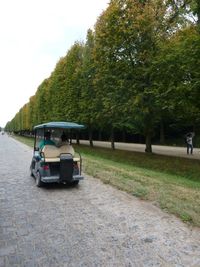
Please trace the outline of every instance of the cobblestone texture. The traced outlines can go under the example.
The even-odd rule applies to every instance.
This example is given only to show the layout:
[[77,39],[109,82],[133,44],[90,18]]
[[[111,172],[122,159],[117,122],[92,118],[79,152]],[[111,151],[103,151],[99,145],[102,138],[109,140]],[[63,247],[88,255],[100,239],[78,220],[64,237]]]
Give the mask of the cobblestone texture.
[[56,185],[50,185],[44,188],[36,188],[34,179],[29,176],[29,169],[32,153],[28,147],[5,135],[0,137],[0,218],[0,267],[70,267],[117,266],[121,267],[164,266],[200,266],[200,230],[189,228],[173,216],[164,213],[149,203],[141,201],[125,193],[103,184],[98,180],[88,176],[76,188]]

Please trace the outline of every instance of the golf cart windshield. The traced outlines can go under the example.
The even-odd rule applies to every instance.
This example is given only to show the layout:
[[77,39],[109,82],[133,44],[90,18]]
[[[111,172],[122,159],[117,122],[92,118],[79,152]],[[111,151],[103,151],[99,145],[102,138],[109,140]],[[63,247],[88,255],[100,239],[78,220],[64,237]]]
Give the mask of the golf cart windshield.
[[[55,144],[55,146],[59,146],[59,144],[63,141],[70,143],[70,130],[73,129],[83,129],[85,128],[84,125],[76,124],[78,123],[66,122],[49,122],[47,123],[41,124],[34,127],[35,133],[35,150],[38,150],[42,141],[48,138],[49,142],[49,144]],[[64,139],[66,140],[61,140]]]

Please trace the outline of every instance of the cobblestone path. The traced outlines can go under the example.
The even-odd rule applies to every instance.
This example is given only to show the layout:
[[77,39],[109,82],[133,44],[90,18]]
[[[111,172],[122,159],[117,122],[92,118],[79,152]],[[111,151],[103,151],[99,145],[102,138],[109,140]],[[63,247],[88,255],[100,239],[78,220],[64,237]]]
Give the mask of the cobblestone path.
[[111,267],[173,266],[200,266],[200,230],[189,228],[173,216],[164,213],[149,203],[141,201],[127,194],[102,183],[96,179],[88,177],[75,188],[63,186],[53,185],[42,188],[36,188],[34,179],[30,177],[28,171],[32,153],[28,147],[5,135],[0,137],[0,261],[0,267],[15,267],[19,266],[36,267],[86,267],[100,266]]

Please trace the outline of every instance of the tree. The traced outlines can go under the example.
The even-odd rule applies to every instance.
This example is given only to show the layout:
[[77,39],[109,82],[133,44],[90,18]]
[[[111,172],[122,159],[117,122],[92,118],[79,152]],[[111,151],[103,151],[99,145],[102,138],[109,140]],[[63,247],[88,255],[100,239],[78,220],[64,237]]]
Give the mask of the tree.
[[49,106],[48,99],[48,86],[49,80],[47,79],[45,79],[40,85],[37,90],[35,96],[35,108],[34,112],[36,113],[37,119],[37,124],[45,122],[48,120],[48,115],[51,110],[51,106]]
[[97,22],[95,29],[95,53],[97,68],[96,80],[97,94],[102,103],[102,110],[101,114],[103,121],[109,123],[111,129],[117,127],[121,128],[125,126],[131,127],[133,131],[145,135],[146,139],[146,152],[152,152],[151,139],[154,133],[154,129],[160,119],[159,112],[161,99],[156,98],[158,88],[153,84],[152,65],[152,61],[159,52],[160,43],[165,41],[175,29],[177,25],[174,20],[169,25],[169,19],[167,15],[167,10],[168,6],[163,1],[155,0],[150,1],[122,0],[112,0],[107,10],[101,16]]
[[62,121],[62,120],[66,119],[65,115],[63,111],[64,106],[66,103],[66,90],[65,86],[66,74],[66,58],[64,57],[60,59],[56,65],[56,66],[49,79],[48,88],[48,93],[47,97],[48,105],[48,120],[58,120]]
[[[199,56],[200,52],[200,37],[196,26],[191,26],[179,31],[169,40],[163,45],[159,56],[154,62],[155,69],[158,69],[157,78],[155,76],[155,80],[159,88],[158,93],[163,96],[163,101],[162,110],[170,110],[174,115],[174,119],[180,122],[182,121],[186,125],[194,125],[199,124],[200,106],[200,96],[199,92],[200,80],[200,72],[198,66],[200,62]],[[162,80],[159,78],[162,77]]]
[[36,115],[35,109],[36,103],[35,105],[36,100],[35,99],[35,94],[33,97],[32,95],[29,99],[29,116],[28,114],[29,120],[29,128],[31,131],[36,124],[37,124],[36,118],[35,114]]
[[65,91],[62,91],[63,95],[63,112],[67,120],[78,121],[79,121],[80,100],[81,92],[81,85],[80,81],[81,73],[81,68],[83,60],[83,44],[79,42],[76,42],[71,48],[68,52],[65,59],[66,60],[65,75],[65,80],[63,90]]
[[96,24],[95,29],[95,51],[94,55],[95,61],[96,73],[94,82],[96,93],[96,104],[98,108],[98,116],[97,118],[103,128],[107,128],[110,129],[111,141],[112,148],[114,148],[114,130],[117,128],[123,128],[129,120],[129,114],[126,112],[129,98],[129,90],[131,82],[130,67],[132,64],[132,56],[127,48],[125,42],[126,42],[123,25],[124,17],[123,10],[121,10],[120,1],[114,2],[112,1],[107,10],[101,15]]
[[87,125],[89,133],[89,136],[90,146],[93,146],[93,129],[98,127],[98,123],[96,119],[98,112],[96,108],[96,97],[94,87],[95,68],[94,61],[94,35],[92,31],[93,30],[88,30],[86,41],[83,51],[83,60],[82,65],[80,71],[80,80],[81,88],[80,93],[81,91],[80,100],[80,114],[79,119],[82,123]]

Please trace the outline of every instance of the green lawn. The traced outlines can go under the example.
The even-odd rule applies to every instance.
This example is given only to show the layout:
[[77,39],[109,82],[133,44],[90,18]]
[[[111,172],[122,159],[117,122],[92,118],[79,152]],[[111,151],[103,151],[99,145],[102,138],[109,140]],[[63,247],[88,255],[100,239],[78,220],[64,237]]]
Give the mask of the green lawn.
[[[78,150],[83,155],[83,168],[84,172],[95,177],[100,179],[105,183],[110,184],[139,198],[150,201],[167,212],[174,214],[186,222],[200,227],[200,162],[197,160],[193,160],[181,158],[142,153],[107,149],[105,148],[91,148],[87,146],[80,146],[74,145],[75,150]],[[33,141],[31,138],[17,137],[16,138],[32,147]]]

